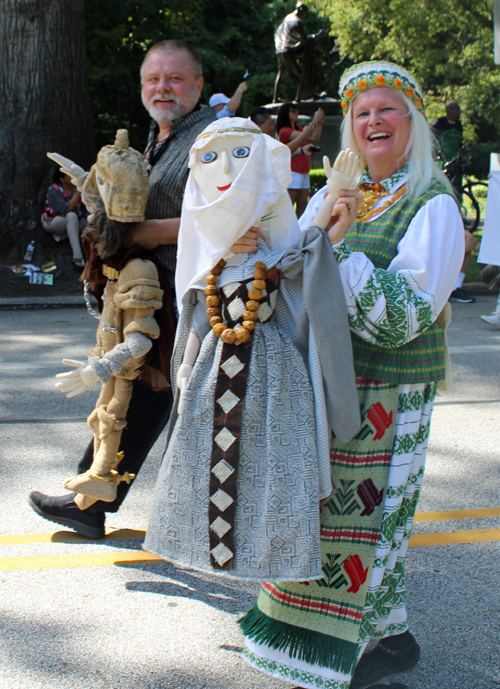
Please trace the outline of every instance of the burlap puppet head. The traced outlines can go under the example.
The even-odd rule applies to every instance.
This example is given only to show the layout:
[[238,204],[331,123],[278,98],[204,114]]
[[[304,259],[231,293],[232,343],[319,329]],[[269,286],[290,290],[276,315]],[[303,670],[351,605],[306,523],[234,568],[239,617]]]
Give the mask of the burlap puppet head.
[[124,223],[133,222],[140,222],[144,220],[148,193],[148,175],[146,165],[142,156],[139,152],[129,146],[128,133],[124,128],[117,131],[114,144],[105,146],[100,150],[96,162],[92,167],[83,187],[83,196],[92,207],[92,201],[100,197],[104,203],[106,214],[109,219]]

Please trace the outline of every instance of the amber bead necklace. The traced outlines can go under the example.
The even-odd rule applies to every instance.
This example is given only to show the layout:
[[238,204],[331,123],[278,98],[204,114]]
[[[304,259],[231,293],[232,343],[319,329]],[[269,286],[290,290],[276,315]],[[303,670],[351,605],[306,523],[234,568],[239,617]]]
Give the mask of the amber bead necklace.
[[376,215],[381,213],[396,202],[406,191],[406,185],[404,185],[389,199],[379,207],[375,209],[374,206],[379,199],[389,195],[389,194],[381,184],[372,184],[364,183],[359,185],[358,189],[363,195],[363,202],[358,212],[357,219],[358,222],[364,222],[369,220]]
[[218,277],[226,264],[225,260],[221,259],[217,265],[213,268],[210,275],[206,277],[207,286],[204,290],[206,297],[207,313],[213,333],[227,344],[233,344],[237,341],[243,343],[248,342],[258,317],[257,313],[266,283],[265,279],[267,267],[262,261],[256,261],[254,268],[254,277],[251,288],[248,293],[249,299],[245,304],[246,310],[243,314],[243,326],[237,330],[230,328],[222,321],[220,305],[220,299],[217,286]]

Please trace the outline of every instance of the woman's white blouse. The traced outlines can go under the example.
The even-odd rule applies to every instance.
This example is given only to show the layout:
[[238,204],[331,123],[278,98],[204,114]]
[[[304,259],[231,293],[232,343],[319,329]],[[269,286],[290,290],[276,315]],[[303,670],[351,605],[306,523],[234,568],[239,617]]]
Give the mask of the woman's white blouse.
[[[349,250],[348,242],[342,241],[333,247],[339,265],[349,317],[351,330],[368,342],[385,347],[396,347],[412,340],[424,331],[437,317],[445,305],[454,286],[464,258],[464,226],[455,201],[449,194],[441,194],[428,201],[416,214],[398,245],[397,254],[386,270],[376,268],[363,252]],[[311,225],[327,191],[326,185],[311,200],[299,223],[303,231]],[[390,197],[386,196],[373,207],[385,205]],[[375,215],[368,222],[381,217],[387,208],[381,209],[381,213]],[[400,184],[391,191],[393,196],[400,189]]]

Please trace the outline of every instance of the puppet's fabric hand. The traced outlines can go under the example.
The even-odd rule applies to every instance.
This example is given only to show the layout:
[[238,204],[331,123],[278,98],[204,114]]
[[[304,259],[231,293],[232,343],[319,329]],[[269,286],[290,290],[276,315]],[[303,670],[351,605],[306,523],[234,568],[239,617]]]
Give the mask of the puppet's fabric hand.
[[338,154],[332,170],[329,158],[325,155],[323,159],[325,172],[328,180],[327,184],[329,193],[335,200],[339,198],[340,191],[349,189],[353,186],[360,172],[359,157],[354,154],[350,149],[346,149]]
[[84,392],[99,380],[92,368],[84,362],[67,359],[63,359],[62,362],[65,365],[75,367],[73,371],[56,374],[56,378],[60,381],[55,384],[58,389],[70,399]]
[[85,174],[85,170],[81,167],[69,159],[57,153],[48,152],[47,155],[48,157],[59,165],[62,172],[70,176],[74,182],[80,177]]
[[177,386],[180,391],[180,394],[178,408],[178,415],[181,415],[183,411],[183,406],[184,398],[189,379],[191,375],[193,367],[192,365],[183,363],[179,368],[177,376]]

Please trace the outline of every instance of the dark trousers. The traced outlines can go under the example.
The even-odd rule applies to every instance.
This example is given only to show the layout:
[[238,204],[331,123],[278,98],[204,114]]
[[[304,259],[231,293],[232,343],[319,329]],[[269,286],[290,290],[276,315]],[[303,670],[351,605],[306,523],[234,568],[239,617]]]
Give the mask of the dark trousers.
[[[120,474],[126,471],[137,475],[152,447],[166,425],[170,415],[172,404],[172,394],[171,390],[156,392],[134,380],[132,395],[126,417],[127,425],[122,433],[119,451],[124,451],[124,456],[118,467]],[[117,488],[117,499],[112,502],[97,501],[90,509],[102,512],[117,512],[121,504],[125,498],[131,485],[121,481]],[[78,466],[78,473],[83,473],[89,469],[93,460],[93,441],[91,441]]]

